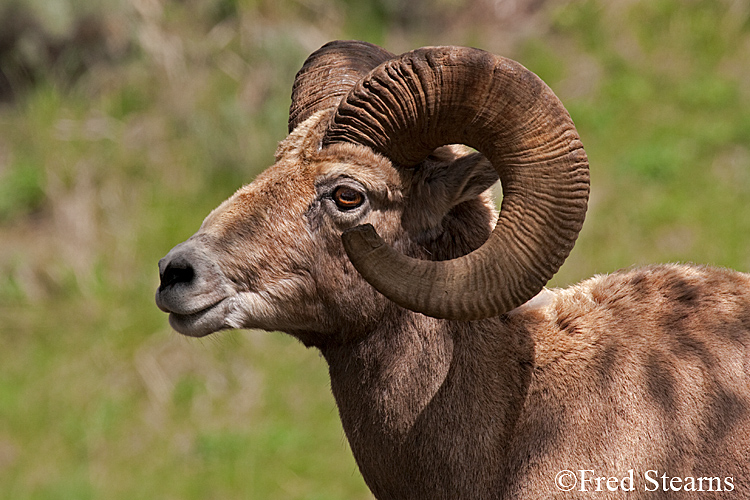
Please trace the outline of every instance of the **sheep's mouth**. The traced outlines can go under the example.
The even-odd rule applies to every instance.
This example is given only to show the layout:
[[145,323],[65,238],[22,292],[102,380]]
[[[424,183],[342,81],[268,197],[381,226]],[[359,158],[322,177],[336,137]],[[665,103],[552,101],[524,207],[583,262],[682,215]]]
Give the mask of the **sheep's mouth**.
[[185,313],[171,311],[169,317],[170,324],[175,330],[181,334],[192,337],[202,337],[223,329],[230,328],[225,324],[226,312],[226,297],[216,302],[195,312]]

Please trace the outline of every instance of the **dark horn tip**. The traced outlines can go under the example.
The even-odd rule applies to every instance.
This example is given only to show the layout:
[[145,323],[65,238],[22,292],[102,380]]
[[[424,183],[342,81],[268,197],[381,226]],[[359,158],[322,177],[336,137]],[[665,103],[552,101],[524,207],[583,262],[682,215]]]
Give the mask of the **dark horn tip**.
[[350,256],[354,254],[361,255],[372,251],[386,244],[377,233],[372,225],[368,224],[361,225],[345,230],[342,235],[342,239],[345,249]]

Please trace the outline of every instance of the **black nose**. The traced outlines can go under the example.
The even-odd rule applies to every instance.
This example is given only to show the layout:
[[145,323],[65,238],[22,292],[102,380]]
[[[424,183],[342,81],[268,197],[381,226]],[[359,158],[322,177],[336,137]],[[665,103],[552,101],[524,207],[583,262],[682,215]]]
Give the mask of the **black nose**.
[[159,261],[160,277],[160,289],[164,289],[167,287],[180,283],[188,283],[192,281],[195,275],[194,269],[190,262],[182,256],[179,255],[172,258],[166,257]]

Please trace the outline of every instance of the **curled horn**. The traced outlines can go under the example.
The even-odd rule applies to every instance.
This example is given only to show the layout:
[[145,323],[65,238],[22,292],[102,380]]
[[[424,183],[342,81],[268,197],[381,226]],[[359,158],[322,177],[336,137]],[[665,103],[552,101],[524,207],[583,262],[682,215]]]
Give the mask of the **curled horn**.
[[391,53],[375,45],[358,41],[334,41],[325,45],[309,56],[297,74],[293,87],[288,126],[290,133],[302,122],[317,111],[336,107],[342,99],[360,79],[381,63],[395,56]]
[[459,258],[442,262],[417,260],[399,253],[383,241],[371,225],[356,226],[342,234],[345,250],[356,269],[371,285],[399,305],[438,318],[472,320],[495,316],[513,309],[538,293],[564,262],[574,244],[584,220],[589,194],[588,160],[570,116],[556,96],[537,76],[516,62],[476,49],[453,47],[431,47],[410,52],[381,64],[355,85],[339,105],[324,138],[324,144],[347,142],[362,144],[389,158],[395,165],[408,168],[417,165],[437,147],[454,143],[466,144],[484,153],[499,174],[504,194],[498,221],[488,240],[479,249]]

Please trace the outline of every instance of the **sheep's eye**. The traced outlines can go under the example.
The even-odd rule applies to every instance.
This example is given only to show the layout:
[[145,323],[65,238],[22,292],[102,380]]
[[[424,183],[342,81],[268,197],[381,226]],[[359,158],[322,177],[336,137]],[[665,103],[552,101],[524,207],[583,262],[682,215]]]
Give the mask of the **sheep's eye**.
[[360,192],[348,186],[339,186],[332,192],[332,198],[340,210],[350,210],[359,207],[364,201],[364,195]]

